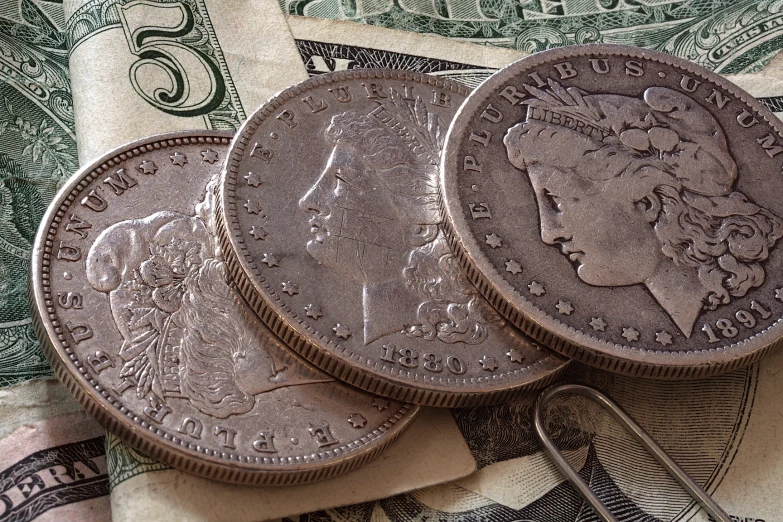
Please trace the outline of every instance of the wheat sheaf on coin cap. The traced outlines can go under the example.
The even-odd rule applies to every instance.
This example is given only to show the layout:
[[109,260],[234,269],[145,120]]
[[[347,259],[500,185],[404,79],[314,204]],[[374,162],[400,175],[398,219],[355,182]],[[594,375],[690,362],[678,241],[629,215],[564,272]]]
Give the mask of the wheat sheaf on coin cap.
[[[783,289],[779,240],[783,234],[783,207],[774,195],[781,187],[780,123],[767,109],[724,79],[691,63],[656,52],[620,46],[596,45],[541,52],[502,69],[470,95],[449,130],[441,172],[448,234],[462,266],[492,304],[511,322],[562,354],[600,367],[629,374],[663,378],[688,378],[716,374],[753,362],[780,343]],[[494,249],[483,239],[493,234],[505,240],[502,248]],[[508,272],[509,259],[521,274]]]
[[418,411],[415,406],[377,397],[340,383],[294,354],[262,324],[232,286],[215,230],[214,209],[219,172],[232,135],[213,131],[184,131],[146,138],[119,148],[81,170],[68,182],[50,206],[36,240],[31,273],[31,304],[38,334],[56,374],[87,411],[119,437],[145,453],[181,469],[218,480],[255,484],[293,484],[327,478],[352,469],[380,453],[402,433]]

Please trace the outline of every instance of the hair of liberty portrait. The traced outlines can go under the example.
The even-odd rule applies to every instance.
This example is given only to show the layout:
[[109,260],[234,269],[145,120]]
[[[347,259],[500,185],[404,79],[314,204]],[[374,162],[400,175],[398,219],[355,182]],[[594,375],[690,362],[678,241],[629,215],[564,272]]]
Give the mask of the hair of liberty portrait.
[[485,340],[490,329],[503,323],[462,273],[439,225],[442,219],[439,207],[438,160],[446,127],[437,115],[429,111],[421,98],[407,99],[391,88],[388,98],[378,101],[377,107],[368,113],[346,112],[333,116],[325,132],[325,138],[332,147],[330,155],[319,177],[299,202],[300,208],[310,216],[310,239],[307,244],[307,252],[322,265],[362,285],[365,345],[388,334],[404,331],[408,336],[451,343],[479,344]]
[[783,220],[735,189],[738,171],[720,124],[705,108],[684,94],[664,87],[650,87],[639,97],[608,94],[591,94],[575,87],[565,88],[550,79],[549,90],[527,86],[533,97],[528,103],[526,119],[508,129],[504,141],[511,165],[525,173],[534,190],[540,222],[540,236],[544,243],[558,247],[574,266],[578,277],[587,284],[606,288],[643,284],[685,336],[689,338],[696,320],[703,309],[712,310],[762,284],[765,278],[763,263],[783,233]]

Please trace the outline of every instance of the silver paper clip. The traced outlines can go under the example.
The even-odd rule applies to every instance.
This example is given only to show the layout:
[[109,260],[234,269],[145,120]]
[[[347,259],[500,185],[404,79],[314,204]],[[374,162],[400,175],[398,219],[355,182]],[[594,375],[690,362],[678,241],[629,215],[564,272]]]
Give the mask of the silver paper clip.
[[544,415],[547,404],[558,395],[575,394],[584,396],[595,401],[611,414],[638,442],[642,444],[668,472],[705,510],[716,522],[732,522],[730,518],[701,487],[697,485],[647,433],[618,405],[602,393],[587,386],[575,384],[565,384],[547,388],[537,399],[534,423],[538,441],[557,467],[567,478],[599,517],[606,522],[618,522],[617,518],[612,514],[579,474],[568,462],[554,444],[544,427]]

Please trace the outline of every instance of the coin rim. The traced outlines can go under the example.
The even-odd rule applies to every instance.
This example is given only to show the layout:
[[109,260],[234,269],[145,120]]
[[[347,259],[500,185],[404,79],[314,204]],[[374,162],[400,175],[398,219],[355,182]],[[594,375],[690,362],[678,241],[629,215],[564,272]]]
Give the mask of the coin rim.
[[468,123],[478,109],[477,100],[486,101],[487,92],[512,80],[519,74],[532,68],[565,59],[587,56],[621,56],[652,61],[684,70],[723,89],[756,112],[782,138],[783,126],[775,116],[748,93],[716,74],[693,63],[664,53],[629,46],[609,44],[585,44],[543,51],[513,62],[495,73],[470,94],[458,111],[447,133],[440,168],[441,206],[445,216],[445,231],[451,247],[469,278],[493,306],[507,319],[533,338],[565,356],[598,368],[628,375],[670,380],[693,379],[721,374],[750,364],[783,344],[783,317],[778,318],[770,326],[740,342],[706,349],[660,351],[604,341],[564,323],[536,306],[507,282],[482,251],[478,241],[472,236],[466,219],[460,208],[460,195],[457,187],[459,143],[468,131]]
[[[259,273],[245,244],[245,239],[237,223],[235,193],[239,167],[252,136],[265,121],[274,117],[273,112],[284,104],[316,87],[346,80],[363,79],[389,79],[414,81],[419,84],[438,87],[467,96],[470,91],[467,87],[452,81],[416,72],[387,69],[356,69],[322,74],[298,83],[271,98],[245,121],[237,133],[224,166],[218,191],[217,220],[218,234],[228,268],[240,292],[264,323],[290,347],[310,362],[337,378],[366,391],[398,400],[422,405],[444,407],[466,407],[506,402],[523,393],[545,387],[556,379],[571,361],[563,361],[559,367],[549,370],[536,379],[520,384],[509,382],[514,374],[525,369],[509,371],[503,376],[509,380],[501,387],[489,389],[466,386],[456,390],[423,386],[431,381],[400,379],[388,366],[365,358],[364,364],[373,367],[374,372],[361,366],[361,354],[352,362],[335,354],[346,352],[341,345],[325,338],[312,339],[314,332],[283,303],[276,301],[267,294],[268,284],[265,277]],[[489,375],[480,379],[491,384],[498,377]],[[389,376],[374,371],[389,371]],[[553,352],[549,357],[561,358]],[[535,367],[537,362],[525,368]],[[300,332],[300,328],[311,336]]]
[[[66,340],[58,339],[63,330],[52,323],[59,321],[51,294],[50,272],[53,234],[60,228],[53,226],[71,206],[81,190],[101,174],[118,164],[152,149],[164,149],[179,145],[228,142],[234,137],[231,131],[195,130],[169,132],[145,137],[117,148],[79,169],[58,192],[46,211],[38,230],[33,247],[28,288],[29,304],[36,334],[56,376],[86,411],[108,430],[139,451],[181,470],[211,479],[240,484],[265,485],[293,485],[329,478],[353,469],[377,456],[396,440],[409,427],[419,410],[419,406],[404,404],[393,417],[365,436],[326,451],[285,458],[253,457],[256,463],[250,464],[249,456],[203,448],[178,437],[178,444],[115,400],[87,371],[79,372],[81,365]],[[283,468],[294,465],[293,469]]]

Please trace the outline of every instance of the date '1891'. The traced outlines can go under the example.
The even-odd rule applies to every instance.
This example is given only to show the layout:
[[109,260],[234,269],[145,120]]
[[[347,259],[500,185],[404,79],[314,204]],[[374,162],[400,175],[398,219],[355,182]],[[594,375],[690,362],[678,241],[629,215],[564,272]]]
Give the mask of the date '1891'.
[[[724,338],[733,338],[740,332],[731,320],[723,318],[716,321],[715,326]],[[740,309],[734,314],[738,322],[746,328],[750,329],[756,326],[757,322],[753,314],[746,310]],[[756,300],[750,302],[750,309],[758,313],[762,320],[771,317],[772,313]],[[705,323],[701,329],[707,336],[710,343],[715,343],[721,341],[710,324]]]

